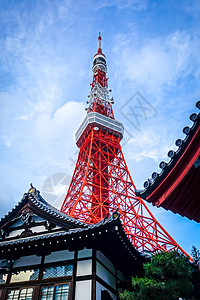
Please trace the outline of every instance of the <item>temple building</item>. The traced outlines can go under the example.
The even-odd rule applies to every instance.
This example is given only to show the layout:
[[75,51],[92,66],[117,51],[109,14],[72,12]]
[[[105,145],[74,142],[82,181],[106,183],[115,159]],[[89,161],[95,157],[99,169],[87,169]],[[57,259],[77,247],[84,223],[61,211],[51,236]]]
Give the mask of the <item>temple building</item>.
[[130,275],[139,275],[142,271],[143,258],[140,254],[133,246],[125,233],[120,220],[120,215],[116,212],[95,225],[88,225],[78,221],[66,215],[49,204],[41,197],[40,192],[32,186],[27,193],[25,193],[22,199],[0,222],[0,299],[19,300],[58,299],[62,300],[69,299],[83,300],[118,299],[118,293],[125,284]]

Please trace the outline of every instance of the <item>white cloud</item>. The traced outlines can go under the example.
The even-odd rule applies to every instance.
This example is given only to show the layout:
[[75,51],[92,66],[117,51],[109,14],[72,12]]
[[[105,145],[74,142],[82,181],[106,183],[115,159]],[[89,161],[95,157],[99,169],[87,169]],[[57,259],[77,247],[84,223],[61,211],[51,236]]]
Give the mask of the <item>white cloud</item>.
[[155,91],[155,86],[157,91],[162,90],[166,86],[173,86],[177,84],[177,81],[184,78],[190,74],[198,73],[200,69],[200,61],[197,49],[199,48],[199,41],[197,40],[185,31],[175,31],[175,32],[163,37],[158,37],[151,39],[144,39],[138,43],[138,36],[137,38],[126,35],[120,35],[116,38],[112,61],[115,66],[116,71],[118,75],[128,79],[136,84],[140,84],[150,91]]
[[185,11],[190,15],[195,18],[199,18],[200,12],[200,4],[199,0],[192,0],[194,1],[189,1],[185,6]]
[[53,115],[47,112],[35,113],[33,117],[27,120],[25,119],[12,121],[7,127],[6,132],[2,141],[2,153],[4,153],[3,157],[6,156],[6,162],[1,162],[2,167],[2,171],[4,174],[3,183],[11,183],[16,190],[22,181],[24,186],[31,182],[37,184],[37,188],[41,189],[46,178],[53,173],[62,171],[71,175],[74,166],[71,161],[70,157],[74,158],[74,152],[78,149],[75,143],[74,135],[80,124],[80,123],[84,116],[84,103],[70,101],[55,111]]
[[14,194],[16,191],[11,184],[6,184],[1,182],[0,185],[0,194],[1,212],[1,217],[8,213],[8,211],[9,211],[13,208],[16,203],[14,203]]
[[[81,121],[85,114],[84,103],[89,87],[89,80],[88,64],[89,60],[88,49],[75,35],[76,30],[73,25],[77,22],[77,15],[73,13],[77,8],[72,1],[62,1],[56,2],[47,1],[43,2],[36,1],[30,10],[27,3],[10,6],[7,10],[0,11],[1,24],[4,28],[3,35],[0,35],[0,65],[2,77],[0,84],[0,94],[1,116],[0,124],[1,136],[1,182],[4,187],[15,191],[13,198],[19,200],[22,193],[28,189],[28,185],[31,181],[38,189],[42,190],[43,184],[48,176],[57,172],[64,172],[71,176],[74,166],[73,161],[76,157],[77,148],[74,135],[79,126]],[[6,198],[5,191],[2,197]],[[40,12],[45,10],[45,14]]]
[[[128,142],[127,146],[127,150],[128,159],[134,160],[137,162],[141,162],[141,163],[146,159],[150,159],[154,160],[157,165],[159,163],[161,159],[166,159],[166,157],[168,161],[167,155],[168,151],[172,148],[171,140],[172,142],[172,137],[169,133],[169,128],[165,129],[160,126],[161,127],[156,126],[156,124],[152,124],[148,126],[144,126],[139,133],[135,134],[134,138]],[[162,136],[160,133],[162,130]],[[165,143],[162,142],[165,141]]]
[[[114,77],[115,92],[117,96],[115,110],[118,114],[117,119],[123,123],[125,127],[132,135],[132,139],[124,146],[123,150],[137,187],[142,188],[144,181],[151,176],[152,172],[160,172],[159,164],[162,160],[169,161],[167,154],[170,149],[177,150],[175,143],[176,139],[185,137],[182,133],[182,128],[187,125],[191,126],[191,122],[188,119],[190,114],[194,112],[195,100],[197,101],[200,90],[198,82],[199,82],[200,58],[198,52],[199,46],[199,40],[194,33],[187,31],[176,31],[167,35],[159,36],[152,38],[142,38],[134,32],[131,34],[120,34],[116,38],[111,56],[111,64]],[[150,115],[145,119],[142,111],[135,109],[136,103],[132,97],[138,90],[146,100],[155,108],[157,112],[156,116]],[[136,124],[134,115],[124,116],[119,113],[123,106],[126,105],[125,115],[127,114],[129,105],[134,109],[135,113],[140,114],[138,129],[130,121]],[[197,86],[192,86],[195,81]]]
[[119,9],[130,9],[138,11],[144,10],[148,7],[147,6],[148,1],[146,0],[101,0],[97,5],[97,7],[95,8],[99,9],[107,7],[111,7],[113,6]]

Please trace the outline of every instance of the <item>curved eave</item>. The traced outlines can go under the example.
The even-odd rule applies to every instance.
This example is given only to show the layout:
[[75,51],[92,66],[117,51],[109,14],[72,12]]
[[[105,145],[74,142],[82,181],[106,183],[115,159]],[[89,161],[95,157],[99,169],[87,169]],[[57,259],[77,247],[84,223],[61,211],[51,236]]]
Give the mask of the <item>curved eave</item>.
[[13,259],[18,259],[19,255],[32,255],[36,253],[38,255],[47,255],[54,251],[68,249],[69,251],[80,250],[85,248],[91,248],[102,251],[110,259],[114,262],[116,266],[123,270],[129,275],[133,275],[132,272],[141,273],[142,271],[142,264],[145,259],[133,246],[124,231],[119,214],[114,213],[114,214],[98,223],[87,227],[88,228],[81,228],[67,231],[63,230],[55,233],[52,232],[41,235],[37,234],[38,235],[28,237],[15,239],[8,241],[4,241],[0,242],[0,259],[5,258],[12,260]]
[[190,129],[185,139],[168,164],[167,163],[155,180],[151,180],[147,188],[141,191],[137,191],[137,195],[158,207],[162,207],[175,213],[177,213],[190,219],[200,222],[200,190],[199,186],[200,178],[200,168],[199,164],[200,152],[200,115],[198,115],[193,125]]
[[84,223],[79,221],[71,217],[60,211],[48,203],[41,197],[40,192],[35,189],[36,190],[32,193],[24,193],[24,194],[20,202],[9,212],[3,217],[1,218],[0,223],[0,229],[7,225],[14,216],[20,214],[22,209],[26,204],[35,212],[40,216],[46,218],[51,221],[55,222],[58,226],[61,226],[65,228],[65,226],[71,224],[71,226],[76,228],[79,227],[86,227],[88,226]]

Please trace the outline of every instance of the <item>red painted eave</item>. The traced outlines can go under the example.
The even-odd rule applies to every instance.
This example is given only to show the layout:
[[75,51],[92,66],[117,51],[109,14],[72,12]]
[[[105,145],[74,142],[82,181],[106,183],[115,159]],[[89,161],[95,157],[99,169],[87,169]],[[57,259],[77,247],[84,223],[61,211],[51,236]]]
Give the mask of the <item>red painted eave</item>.
[[200,166],[195,168],[194,164],[200,155],[200,123],[195,131],[193,136],[187,147],[171,170],[167,174],[157,187],[146,197],[146,200],[159,207],[160,206],[166,209],[180,214],[196,221],[196,222],[200,222]]

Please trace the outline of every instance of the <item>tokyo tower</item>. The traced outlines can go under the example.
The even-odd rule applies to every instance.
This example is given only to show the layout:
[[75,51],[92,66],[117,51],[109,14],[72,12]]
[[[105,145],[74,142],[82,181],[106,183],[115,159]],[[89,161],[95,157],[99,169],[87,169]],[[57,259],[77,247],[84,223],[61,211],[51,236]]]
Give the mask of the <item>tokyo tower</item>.
[[187,254],[175,241],[158,222],[148,208],[142,199],[135,194],[135,186],[131,177],[121,149],[120,142],[123,137],[123,126],[119,121],[115,120],[112,107],[113,100],[110,96],[110,91],[108,87],[106,58],[102,51],[101,42],[101,36],[99,33],[98,42],[98,50],[93,59],[93,80],[91,86],[91,91],[87,103],[87,114],[76,133],[76,143],[80,150],[71,182],[65,199],[61,207],[61,211],[78,220],[90,224],[97,223],[117,210],[120,214],[121,220],[126,233],[137,250],[154,252],[161,251],[167,251],[175,249]]

